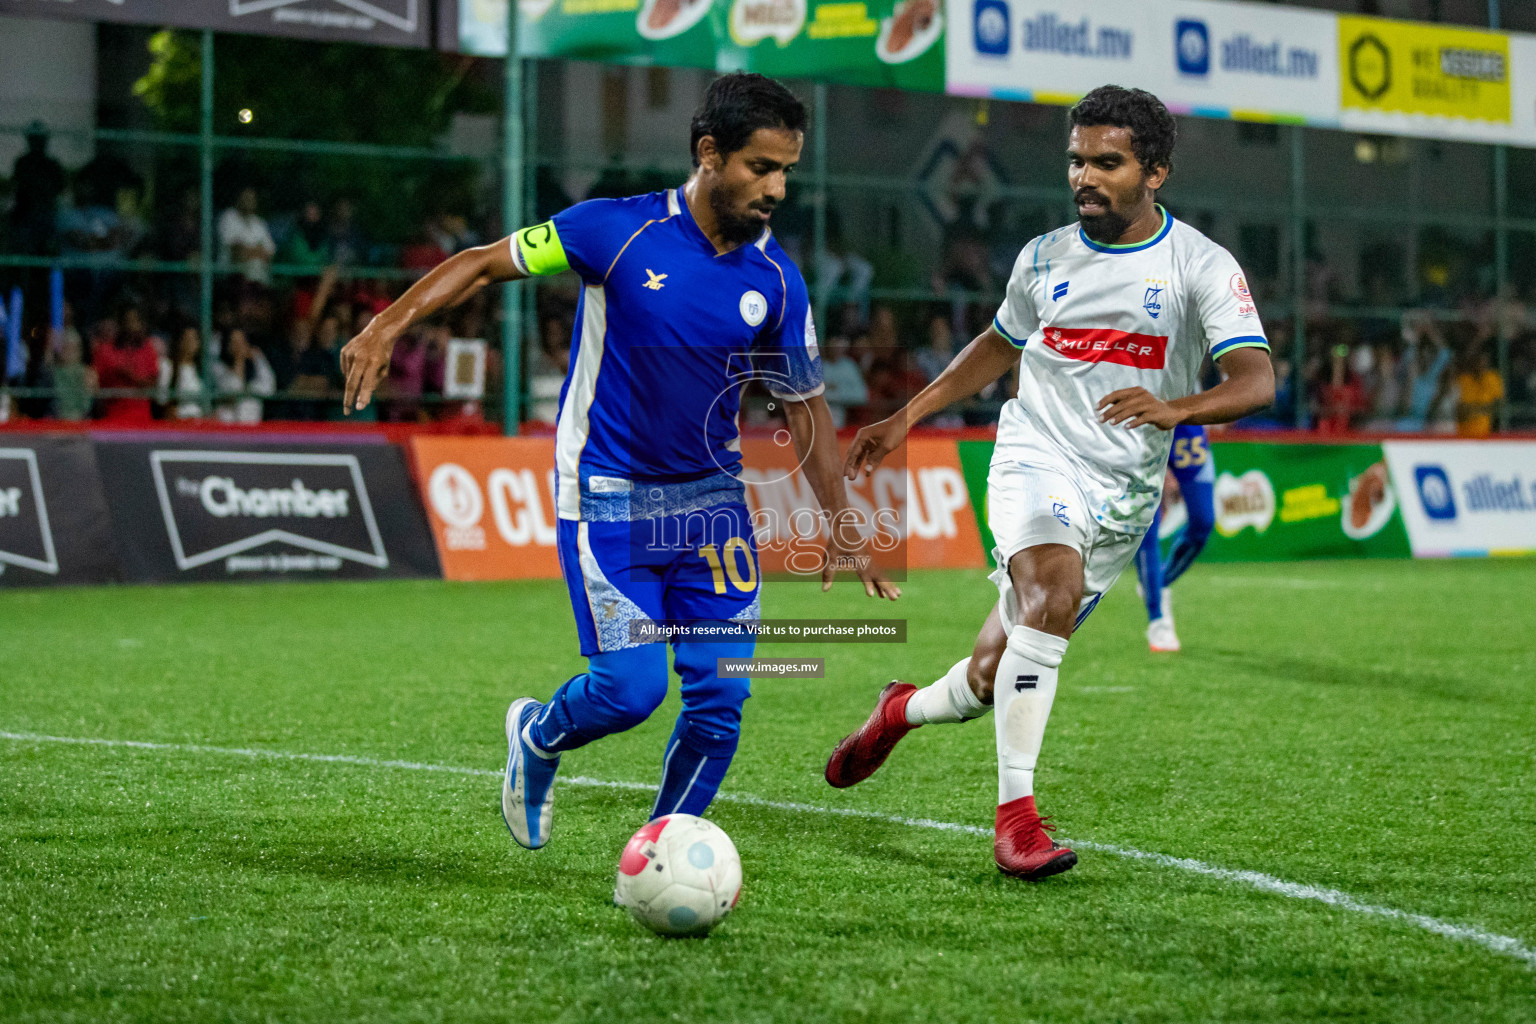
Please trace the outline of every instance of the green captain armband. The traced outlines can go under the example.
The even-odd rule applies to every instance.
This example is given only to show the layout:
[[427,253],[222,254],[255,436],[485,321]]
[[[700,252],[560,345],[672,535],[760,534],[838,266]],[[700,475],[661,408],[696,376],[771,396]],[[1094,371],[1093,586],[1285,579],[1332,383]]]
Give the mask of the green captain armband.
[[519,269],[530,276],[541,276],[561,273],[570,270],[570,263],[553,221],[547,221],[540,224],[524,228],[514,234],[512,256]]

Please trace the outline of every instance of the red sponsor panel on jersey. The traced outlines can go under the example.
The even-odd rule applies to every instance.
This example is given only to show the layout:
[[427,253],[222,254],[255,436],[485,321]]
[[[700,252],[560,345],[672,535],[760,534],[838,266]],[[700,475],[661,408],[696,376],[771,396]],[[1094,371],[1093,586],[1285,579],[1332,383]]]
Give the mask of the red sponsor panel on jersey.
[[1050,327],[1042,333],[1047,345],[1067,358],[1087,362],[1109,362],[1141,369],[1164,369],[1168,338],[1103,328],[1064,328]]

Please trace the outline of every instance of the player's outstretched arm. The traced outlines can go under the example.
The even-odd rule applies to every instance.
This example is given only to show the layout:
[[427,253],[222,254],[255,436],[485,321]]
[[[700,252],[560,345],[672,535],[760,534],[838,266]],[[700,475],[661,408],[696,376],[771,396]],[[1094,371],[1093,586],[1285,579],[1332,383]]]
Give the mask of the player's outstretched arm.
[[900,589],[886,578],[868,553],[868,543],[858,529],[857,514],[849,507],[836,440],[836,430],[824,396],[817,395],[802,401],[785,401],[785,413],[797,458],[805,471],[819,504],[830,517],[828,546],[822,575],[824,592],[829,589],[838,569],[851,568],[857,573],[868,595],[895,600],[900,597]]
[[378,384],[388,372],[393,348],[398,337],[413,326],[438,311],[461,303],[489,284],[525,277],[511,258],[511,239],[504,240],[458,253],[436,266],[368,324],[366,328],[343,348],[340,354],[341,367],[345,375],[344,414],[366,408]]
[[861,466],[866,474],[873,473],[887,455],[901,445],[912,426],[950,405],[973,396],[1012,368],[1019,358],[1019,349],[990,326],[957,355],[941,374],[900,410],[887,419],[860,429],[850,447],[844,465],[847,480],[856,479]]
[[1274,403],[1275,387],[1273,369],[1268,352],[1260,348],[1242,348],[1229,352],[1218,359],[1217,364],[1226,379],[1210,390],[1165,402],[1143,388],[1129,388],[1112,392],[1099,401],[1098,408],[1103,423],[1124,424],[1128,429],[1150,424],[1169,431],[1180,424],[1207,425],[1231,422],[1268,407]]

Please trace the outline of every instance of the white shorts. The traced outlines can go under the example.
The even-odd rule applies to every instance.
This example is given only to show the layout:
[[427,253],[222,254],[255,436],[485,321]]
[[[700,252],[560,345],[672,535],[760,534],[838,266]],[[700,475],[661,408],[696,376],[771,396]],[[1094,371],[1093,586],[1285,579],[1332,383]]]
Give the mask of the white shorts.
[[1083,489],[1065,465],[1051,465],[1036,452],[1029,453],[1034,462],[1027,463],[1011,459],[1000,446],[990,467],[987,490],[988,522],[996,543],[993,554],[998,566],[989,577],[1000,591],[999,610],[1006,629],[1018,622],[1018,608],[1007,563],[1018,551],[1044,544],[1059,544],[1074,548],[1081,556],[1084,572],[1084,590],[1074,629],[1081,624],[1134,558],[1145,534],[1108,530],[1093,517]]

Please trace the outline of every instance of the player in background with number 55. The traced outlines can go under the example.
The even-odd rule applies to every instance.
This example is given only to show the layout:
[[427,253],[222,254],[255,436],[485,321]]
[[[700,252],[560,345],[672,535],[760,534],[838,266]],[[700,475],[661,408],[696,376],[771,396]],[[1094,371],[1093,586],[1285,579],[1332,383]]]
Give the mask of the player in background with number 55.
[[718,677],[718,658],[751,658],[755,640],[746,626],[760,618],[758,557],[744,492],[736,418],[745,384],[760,379],[783,405],[796,452],[832,528],[821,577],[825,591],[838,567],[855,567],[868,595],[895,599],[900,593],[874,566],[852,522],[804,281],[767,226],[802,150],[807,111],[787,88],[761,75],[733,74],[715,80],[691,123],[692,174],[680,188],[624,199],[587,201],[499,242],[450,257],[405,293],[342,350],[346,409],[363,409],[388,368],[394,341],[413,324],[495,282],[571,271],[583,284],[556,430],[558,549],[588,670],[564,682],[546,704],[528,696],[513,701],[504,720],[509,753],[502,791],[502,815],[516,842],[529,849],[543,846],[550,837],[554,778],[561,754],[645,721],[668,691],[667,643],[631,629],[652,622],[717,623],[725,639],[673,639],[673,666],[681,678],[682,712],[663,754],[661,782],[651,816],[705,813],[735,753],[748,679]]
[[1186,515],[1182,532],[1173,545],[1166,560],[1161,557],[1160,540],[1163,512],[1160,507],[1136,554],[1136,567],[1139,580],[1139,592],[1146,605],[1149,622],[1147,637],[1151,652],[1178,652],[1180,643],[1175,629],[1169,588],[1193,563],[1203,549],[1215,524],[1214,488],[1215,474],[1214,462],[1205,428],[1197,425],[1181,424],[1174,429],[1168,468],[1182,497]]

